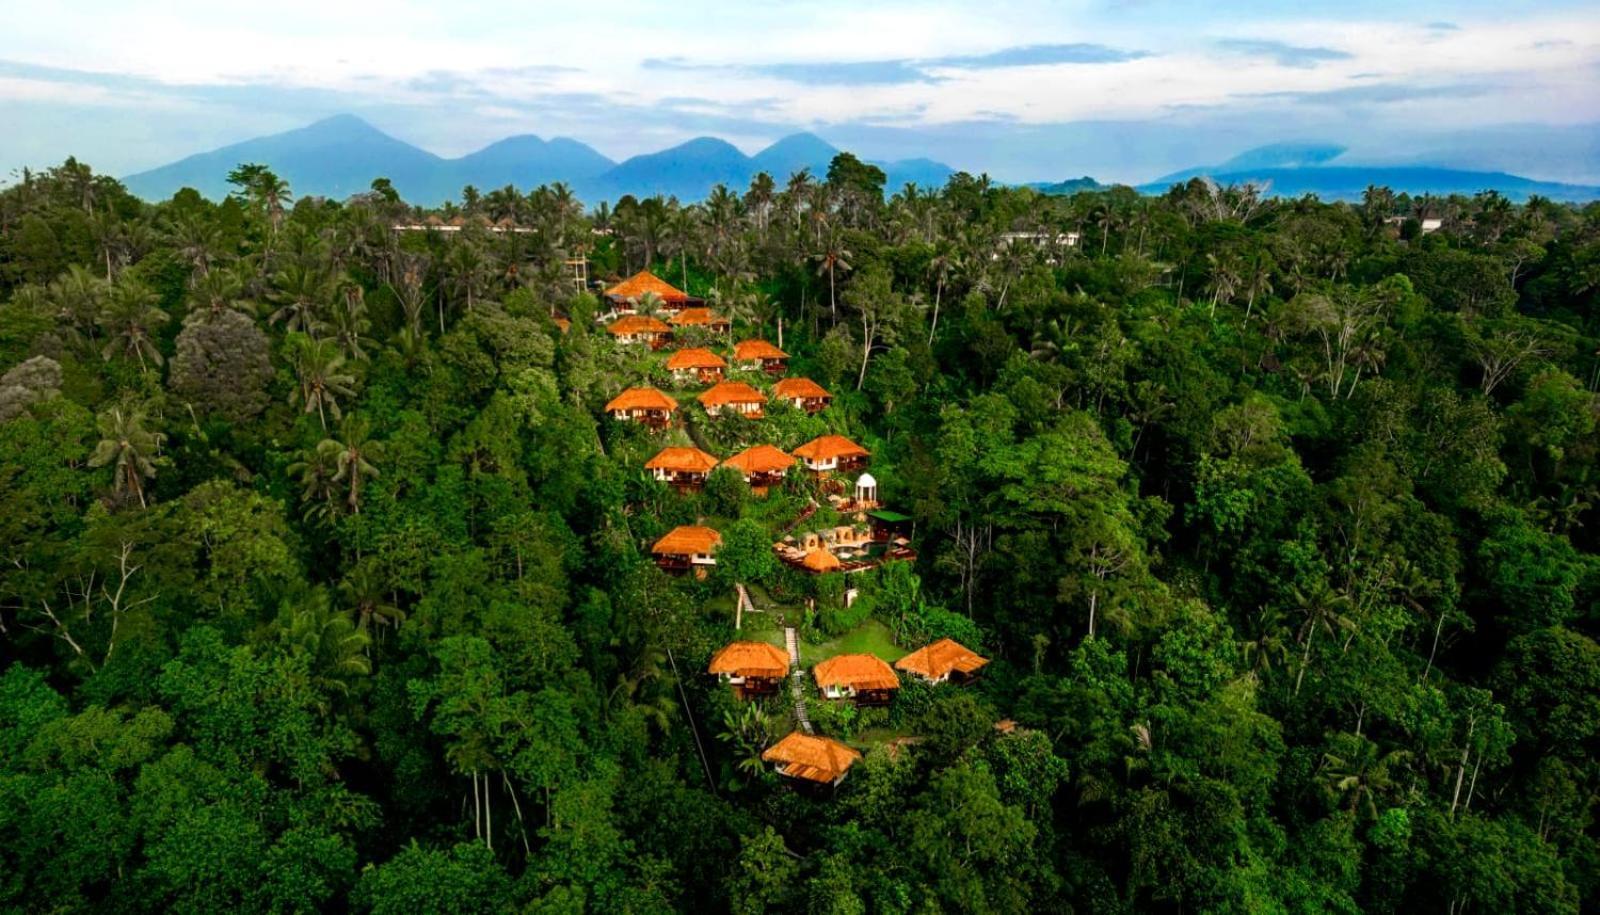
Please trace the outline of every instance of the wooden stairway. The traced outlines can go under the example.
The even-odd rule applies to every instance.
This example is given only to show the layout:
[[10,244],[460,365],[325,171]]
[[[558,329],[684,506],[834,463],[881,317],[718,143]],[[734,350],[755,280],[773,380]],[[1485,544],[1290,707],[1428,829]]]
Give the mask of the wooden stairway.
[[791,627],[785,627],[785,640],[791,663],[790,689],[794,704],[794,712],[797,723],[806,734],[814,733],[806,708],[803,681],[804,673],[800,663],[797,629]]

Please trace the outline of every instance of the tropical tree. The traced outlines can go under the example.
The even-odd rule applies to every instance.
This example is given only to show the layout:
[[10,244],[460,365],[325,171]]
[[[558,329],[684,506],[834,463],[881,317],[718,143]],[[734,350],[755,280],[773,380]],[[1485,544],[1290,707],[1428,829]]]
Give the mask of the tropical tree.
[[144,482],[155,477],[164,434],[146,429],[147,417],[143,409],[114,407],[98,415],[97,426],[101,437],[88,462],[91,467],[113,466],[116,492],[121,496],[137,498],[142,508],[146,506]]
[[103,357],[108,360],[119,354],[134,356],[138,361],[142,372],[148,371],[147,361],[159,365],[165,361],[152,336],[153,329],[168,321],[168,314],[157,306],[158,298],[150,288],[135,280],[125,279],[112,287],[102,309],[101,322],[107,341],[102,350]]
[[305,413],[316,412],[323,430],[327,429],[327,418],[330,414],[337,420],[342,415],[339,399],[354,396],[355,377],[344,370],[346,358],[338,349],[337,343],[331,339],[317,340],[302,334],[291,334],[287,341],[298,384],[291,391],[290,402],[292,406],[301,406]]
[[380,475],[375,462],[382,460],[383,444],[370,438],[370,424],[362,417],[352,414],[342,418],[337,437],[325,438],[318,446],[318,451],[331,460],[334,470],[332,482],[343,486],[345,509],[352,513],[360,512],[362,485]]

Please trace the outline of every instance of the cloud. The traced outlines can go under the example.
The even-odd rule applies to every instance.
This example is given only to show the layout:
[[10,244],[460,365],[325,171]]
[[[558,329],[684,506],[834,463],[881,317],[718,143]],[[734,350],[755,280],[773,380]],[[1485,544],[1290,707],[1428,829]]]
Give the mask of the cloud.
[[1068,43],[1064,44],[1040,44],[1011,47],[980,55],[949,56],[922,61],[925,65],[966,69],[981,69],[1062,64],[1102,64],[1126,62],[1150,56],[1150,52],[1139,50],[1126,50],[1096,43]]
[[1380,105],[1415,101],[1482,97],[1493,91],[1494,87],[1486,83],[1468,82],[1427,85],[1412,85],[1390,82],[1337,88],[1325,90],[1287,91],[1241,94],[1238,98],[1281,99],[1310,104],[1345,105]]
[[1249,56],[1270,58],[1282,66],[1297,68],[1310,68],[1329,61],[1353,59],[1354,54],[1333,48],[1312,46],[1299,46],[1276,40],[1239,38],[1218,40],[1217,46],[1226,52]]
[[1435,21],[1427,23],[1427,28],[1433,31],[1441,32],[1460,31],[1460,26],[1453,22],[1446,21]]
[[749,64],[726,64],[695,61],[682,57],[647,58],[640,63],[644,69],[685,72],[725,72],[762,76],[810,86],[880,86],[941,83],[944,78],[927,72],[933,69],[988,70],[1018,67],[1069,64],[1108,64],[1136,60],[1150,55],[1147,51],[1121,49],[1094,43],[1015,45],[981,54],[855,61],[820,61]]

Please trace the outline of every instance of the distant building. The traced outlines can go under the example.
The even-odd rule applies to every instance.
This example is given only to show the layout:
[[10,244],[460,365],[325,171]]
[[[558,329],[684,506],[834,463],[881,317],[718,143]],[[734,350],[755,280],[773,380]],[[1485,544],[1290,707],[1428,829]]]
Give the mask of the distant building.
[[698,396],[698,400],[709,415],[719,415],[726,411],[733,412],[752,419],[760,419],[764,414],[764,406],[767,399],[765,395],[747,383],[735,381],[721,381]]
[[731,319],[713,313],[710,309],[702,307],[689,307],[678,311],[669,318],[669,324],[676,328],[695,327],[702,327],[717,333],[723,333],[731,330]]
[[771,374],[783,374],[787,367],[788,354],[779,349],[768,341],[756,339],[739,342],[735,347],[734,359],[736,363],[745,368],[761,369]]
[[792,377],[779,380],[773,387],[773,395],[775,399],[786,401],[798,408],[811,413],[820,412],[828,407],[832,399],[831,393],[809,378]]
[[676,310],[703,304],[703,300],[692,297],[663,280],[648,270],[643,270],[605,290],[604,297],[617,311],[630,312],[636,310],[638,303],[650,294],[660,300],[664,307],[670,310]]
[[889,664],[874,655],[862,653],[838,655],[814,665],[813,675],[823,696],[829,699],[853,698],[858,705],[875,705],[887,704],[901,685],[898,676]]
[[672,413],[679,407],[675,399],[652,387],[634,387],[625,390],[605,405],[605,411],[617,420],[636,422],[658,429],[670,424]]
[[789,656],[784,650],[765,642],[735,641],[720,649],[712,658],[708,666],[708,672],[719,677],[721,681],[734,687],[741,698],[777,693],[780,684],[789,674]]
[[673,353],[666,361],[666,368],[673,373],[675,379],[680,382],[695,380],[705,384],[713,384],[722,380],[727,363],[719,356],[707,349],[701,348],[686,348]]
[[669,572],[678,573],[693,570],[697,577],[704,577],[708,568],[716,564],[715,553],[721,542],[721,535],[707,526],[686,525],[675,528],[656,542],[651,551],[658,567]]
[[853,470],[866,466],[869,456],[869,451],[847,438],[839,435],[825,435],[801,445],[793,450],[793,455],[802,461],[807,470],[818,473]]
[[764,494],[769,487],[780,484],[785,477],[788,469],[795,462],[793,457],[771,445],[757,445],[723,461],[722,465],[735,469],[758,494]]
[[642,315],[626,315],[617,319],[607,326],[607,331],[620,343],[633,345],[644,344],[658,350],[671,342],[671,329],[668,325],[656,318]]
[[898,670],[915,675],[930,683],[936,684],[952,681],[960,683],[969,682],[989,661],[952,639],[944,638],[930,644],[901,658],[894,666]]
[[762,760],[773,763],[779,775],[805,783],[836,786],[843,781],[848,771],[862,754],[837,740],[794,731],[763,752]]
[[685,490],[698,489],[704,485],[710,473],[719,463],[716,457],[698,448],[692,447],[666,447],[646,463],[645,467],[655,479]]

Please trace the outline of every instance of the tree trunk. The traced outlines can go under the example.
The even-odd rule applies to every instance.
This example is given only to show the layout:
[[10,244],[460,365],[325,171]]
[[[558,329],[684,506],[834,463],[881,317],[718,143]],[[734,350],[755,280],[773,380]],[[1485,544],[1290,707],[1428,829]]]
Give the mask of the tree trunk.
[[936,297],[928,341],[929,346],[932,346],[935,338],[939,316],[940,306],[944,281],[942,276],[936,286]]

